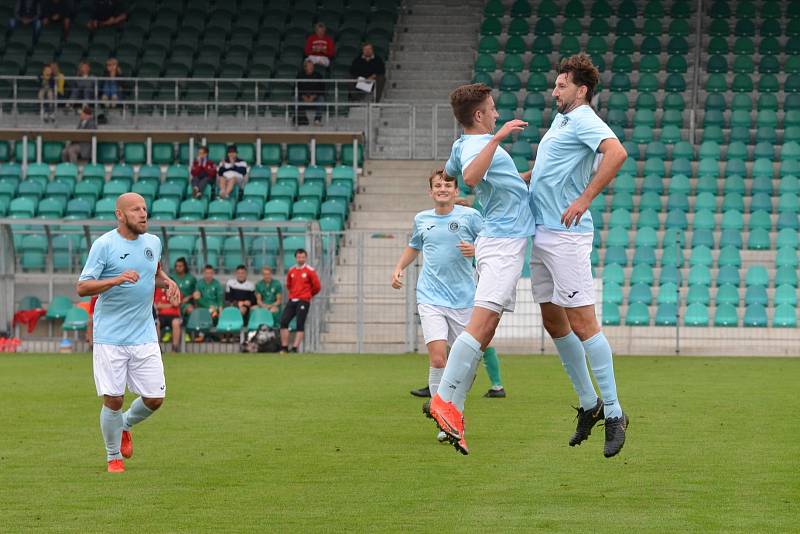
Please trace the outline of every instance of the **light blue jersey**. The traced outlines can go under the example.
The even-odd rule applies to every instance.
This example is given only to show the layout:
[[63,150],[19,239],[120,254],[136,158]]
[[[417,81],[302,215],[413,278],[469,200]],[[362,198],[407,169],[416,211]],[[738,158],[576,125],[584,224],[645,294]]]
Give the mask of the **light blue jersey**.
[[475,275],[471,258],[464,257],[457,245],[462,241],[473,244],[483,225],[482,217],[477,210],[456,204],[448,215],[437,215],[433,209],[422,211],[415,216],[409,247],[423,251],[423,267],[417,282],[417,302],[457,309],[472,307],[475,293]]
[[588,211],[583,214],[579,224],[566,228],[561,221],[562,214],[585,190],[590,180],[597,150],[603,140],[616,137],[612,130],[601,120],[590,106],[582,105],[565,115],[557,113],[549,129],[539,143],[531,181],[530,204],[535,216],[537,226],[541,224],[551,230],[581,233],[593,233],[592,214]]
[[[519,238],[532,236],[535,230],[535,226],[529,203],[529,195],[528,186],[521,177],[511,157],[502,147],[498,147],[495,152],[492,161],[486,174],[475,188],[475,195],[484,211],[484,225],[480,235],[485,237],[508,238]],[[492,138],[492,134],[473,135],[463,134],[453,145],[450,157],[445,166],[446,173],[452,177],[460,176]]]
[[134,285],[128,282],[115,286],[100,294],[95,306],[93,333],[95,343],[115,345],[136,345],[158,341],[153,314],[153,299],[155,287],[155,276],[161,256],[162,246],[159,238],[151,234],[141,234],[134,240],[125,239],[115,229],[99,237],[92,245],[85,265],[79,280],[100,280],[113,278],[131,269],[139,274],[139,279]]

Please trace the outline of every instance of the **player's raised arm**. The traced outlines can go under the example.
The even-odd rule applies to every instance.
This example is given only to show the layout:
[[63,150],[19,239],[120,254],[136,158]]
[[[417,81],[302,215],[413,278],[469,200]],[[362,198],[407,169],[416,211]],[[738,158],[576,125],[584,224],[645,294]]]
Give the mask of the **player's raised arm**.
[[464,170],[463,173],[464,182],[471,187],[476,186],[483,179],[491,164],[496,150],[504,139],[514,132],[522,132],[528,123],[518,119],[514,119],[504,124],[502,128],[498,131]]
[[395,289],[399,289],[403,287],[402,278],[406,267],[412,263],[417,257],[419,253],[417,249],[407,246],[401,255],[393,271],[391,285]]

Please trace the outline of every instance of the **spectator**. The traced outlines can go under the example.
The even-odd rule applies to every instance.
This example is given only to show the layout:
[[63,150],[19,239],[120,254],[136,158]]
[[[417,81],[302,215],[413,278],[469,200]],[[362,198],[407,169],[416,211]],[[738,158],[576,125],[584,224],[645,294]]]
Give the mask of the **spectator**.
[[182,295],[180,308],[182,316],[188,317],[194,309],[192,302],[192,297],[196,287],[196,278],[188,271],[188,263],[184,257],[179,257],[174,264],[174,273],[172,277],[180,290]]
[[78,79],[71,82],[71,88],[70,99],[82,102],[76,102],[75,105],[81,108],[87,105],[96,98],[95,93],[95,80],[90,77],[90,65],[88,61],[82,60],[79,64],[76,75]]
[[225,291],[225,299],[226,305],[237,307],[245,320],[246,321],[250,308],[256,304],[255,284],[247,279],[247,269],[243,264],[236,267],[235,278],[229,279],[226,284]]
[[376,102],[380,100],[385,82],[385,65],[382,59],[375,55],[373,45],[366,41],[362,46],[362,54],[354,59],[351,65],[350,71],[352,78],[362,78],[373,81],[375,85]]
[[217,169],[215,165],[208,157],[208,150],[206,146],[201,146],[198,150],[198,156],[193,162],[191,170],[191,175],[192,197],[199,198],[203,197],[206,187],[214,183],[217,173]]
[[[88,160],[91,156],[91,143],[88,141],[82,141],[80,142],[72,142],[62,150],[62,160],[72,163],[76,163],[80,160]],[[94,130],[98,128],[92,114],[92,109],[85,105],[80,112],[80,118],[77,127],[78,130]]]
[[327,68],[335,54],[335,46],[332,38],[326,34],[326,27],[324,23],[319,22],[314,25],[314,33],[308,36],[305,44],[304,51],[306,58],[316,65],[320,65]]
[[181,330],[181,326],[182,322],[180,308],[171,304],[165,290],[156,287],[154,295],[154,305],[158,313],[158,319],[157,324],[159,333],[164,332],[161,340],[166,343],[171,340],[173,352],[179,352],[180,348]]
[[38,98],[41,103],[41,110],[44,122],[54,122],[54,109],[53,104],[57,87],[57,81],[54,75],[51,64],[45,64],[38,79],[40,86],[38,93]]
[[[298,80],[314,80],[306,82],[302,81],[298,82],[298,94],[301,102],[305,104],[315,103],[320,104],[324,102],[324,94],[325,86],[322,81],[322,77],[315,69],[314,63],[307,58],[303,63],[303,68],[297,75]],[[307,108],[302,105],[298,111],[297,125],[308,125],[308,120],[306,114]],[[315,112],[314,125],[320,125],[322,121],[322,117],[324,106],[318,105],[313,107]]]
[[121,97],[121,90],[120,83],[114,79],[122,76],[122,72],[119,66],[117,59],[112,57],[107,59],[106,63],[104,76],[108,79],[102,81],[101,88],[101,99],[106,103],[106,107],[114,108]]
[[64,35],[68,35],[72,16],[74,11],[73,0],[44,0],[41,9],[42,22],[44,26],[61,24]]
[[304,337],[304,329],[306,318],[310,308],[311,299],[320,291],[321,285],[317,274],[313,268],[306,264],[307,258],[307,252],[303,249],[298,249],[295,253],[296,265],[289,270],[286,277],[286,285],[289,301],[284,309],[280,322],[281,352],[289,352],[289,326],[293,318],[297,317],[294,343],[291,352],[298,352]]
[[93,31],[99,28],[115,26],[124,22],[128,17],[121,0],[94,0],[91,18],[87,24],[88,30]]
[[[206,265],[203,271],[203,275],[202,279],[198,280],[195,285],[195,290],[192,296],[195,307],[199,309],[208,309],[211,315],[212,320],[216,321],[223,304],[223,289],[221,284],[215,277],[215,269],[210,265]],[[194,341],[202,342],[204,338],[203,334],[198,334]]]
[[61,72],[59,66],[56,61],[51,62],[51,67],[56,83],[55,91],[56,93],[56,100],[63,100],[65,95],[65,80],[64,76]]
[[235,185],[243,187],[248,171],[248,167],[245,161],[238,158],[238,151],[236,145],[230,145],[227,149],[227,158],[220,163],[217,172],[219,179],[219,197],[223,199],[228,199]]
[[262,268],[262,279],[255,286],[256,297],[258,306],[269,310],[273,316],[273,322],[275,325],[279,324],[279,315],[282,299],[282,295],[283,289],[281,284],[278,280],[273,278],[273,270],[266,266]]
[[41,6],[39,0],[17,0],[12,17],[9,21],[9,26],[13,29],[20,25],[33,25],[34,31],[34,38],[37,39],[41,28]]

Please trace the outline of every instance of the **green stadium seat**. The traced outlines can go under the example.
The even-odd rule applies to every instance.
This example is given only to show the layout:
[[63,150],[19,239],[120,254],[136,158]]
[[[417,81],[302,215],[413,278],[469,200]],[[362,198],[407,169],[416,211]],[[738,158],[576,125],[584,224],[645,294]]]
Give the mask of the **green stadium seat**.
[[85,309],[75,306],[67,312],[62,325],[62,330],[67,331],[85,331],[87,327],[89,319],[88,313]]
[[652,228],[656,229],[659,228],[660,224],[658,213],[654,210],[650,209],[646,209],[639,212],[637,223],[637,232],[644,228]]
[[619,325],[621,320],[618,304],[606,302],[602,303],[602,320],[603,324],[608,326]]
[[634,253],[633,260],[633,264],[634,266],[643,264],[653,266],[656,264],[656,260],[655,247],[650,247],[642,246],[636,248]]
[[790,247],[783,247],[777,249],[775,260],[776,267],[788,267],[797,268],[798,264],[797,250]]
[[677,322],[678,309],[676,303],[662,303],[658,305],[656,312],[655,323],[658,326],[675,326]]
[[736,247],[732,246],[726,246],[721,248],[717,260],[718,267],[727,266],[740,267],[742,262],[740,250]]
[[687,326],[694,326],[703,327],[708,326],[709,322],[708,306],[700,302],[689,304],[686,309],[684,323]]
[[714,321],[714,326],[721,327],[734,327],[738,326],[738,318],[736,308],[733,304],[723,304],[718,306],[717,305]]
[[768,230],[761,228],[753,229],[749,232],[747,246],[751,250],[766,250],[770,249],[770,236]]
[[189,198],[180,203],[179,210],[180,220],[200,220],[205,218],[207,206],[205,201],[203,200],[193,198]]
[[625,322],[626,326],[645,326],[650,324],[649,312],[646,304],[637,302],[628,306]]
[[609,303],[614,304],[621,304],[623,300],[623,295],[622,286],[618,284],[610,283],[603,286],[603,296],[602,298],[603,304]]
[[776,248],[790,247],[796,249],[798,248],[798,237],[797,232],[790,228],[783,228],[778,231],[776,242]]
[[743,321],[743,325],[746,327],[767,327],[767,315],[765,305],[754,303],[746,306]]
[[793,328],[797,326],[797,309],[795,305],[785,304],[778,304],[776,307],[774,312],[772,326],[776,327]]
[[[630,285],[643,284],[649,287],[653,282],[654,278],[652,266],[646,263],[640,263],[633,266],[631,273],[630,280]],[[606,268],[611,268],[611,265]],[[619,283],[624,284],[624,281]]]
[[647,305],[652,304],[653,299],[650,284],[641,283],[637,283],[632,285],[628,293],[628,303],[643,303]]
[[611,283],[616,284],[620,286],[625,283],[625,275],[623,267],[617,264],[611,264],[603,269],[602,278],[604,285]]
[[698,284],[689,286],[686,299],[687,305],[691,305],[697,303],[699,303],[707,306],[710,302],[709,289],[708,285]]

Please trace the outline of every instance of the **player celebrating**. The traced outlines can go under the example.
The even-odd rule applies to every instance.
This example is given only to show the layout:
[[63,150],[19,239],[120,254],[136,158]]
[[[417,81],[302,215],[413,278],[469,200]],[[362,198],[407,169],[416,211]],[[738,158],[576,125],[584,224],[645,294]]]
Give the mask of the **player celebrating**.
[[[593,226],[589,208],[591,202],[611,181],[628,155],[609,127],[599,118],[589,104],[599,78],[599,72],[584,53],[562,60],[553,92],[558,111],[549,129],[539,144],[531,181],[531,205],[536,221],[536,232],[532,248],[531,271],[533,298],[540,305],[545,329],[553,339],[565,369],[579,397],[577,430],[568,443],[573,447],[588,438],[594,425],[605,417],[605,437],[604,456],[615,456],[624,444],[628,420],[617,399],[611,347],[601,330],[595,315],[593,282],[590,258],[593,238]],[[586,361],[587,355],[603,398],[599,399],[591,382]],[[602,154],[596,173],[591,175],[597,152]]]
[[527,124],[520,120],[511,120],[492,136],[498,115],[491,94],[491,89],[483,84],[472,84],[459,87],[451,93],[450,98],[455,117],[464,129],[464,134],[454,143],[450,157],[445,167],[446,175],[454,177],[461,173],[466,184],[475,189],[477,199],[484,208],[484,223],[475,244],[478,276],[473,309],[469,322],[452,346],[439,389],[430,401],[430,415],[462,453],[467,454],[462,410],[456,405],[469,389],[482,353],[491,341],[503,312],[514,310],[517,283],[521,275],[528,238],[534,233],[535,227],[529,204],[528,183],[530,172],[519,174],[510,155],[499,144],[513,132],[522,131]]
[[[100,416],[100,425],[107,452],[108,472],[125,472],[123,457],[130,458],[133,452],[130,428],[147,418],[162,405],[166,387],[163,368],[153,315],[153,294],[156,286],[165,289],[172,305],[180,305],[180,292],[176,285],[160,267],[161,243],[158,237],[147,233],[147,211],[144,199],[136,193],[126,193],[117,198],[115,213],[119,227],[99,237],[92,245],[77,286],[80,297],[99,295],[94,314],[93,368],[97,394],[104,396]],[[122,412],[126,383],[129,390],[139,395],[126,412]]]
[[[447,345],[452,346],[456,338],[463,330],[469,320],[474,299],[475,275],[471,259],[474,255],[474,242],[482,225],[482,218],[475,209],[454,204],[458,188],[454,177],[444,176],[444,169],[439,169],[429,177],[430,195],[434,202],[435,208],[420,212],[415,217],[410,241],[399,259],[392,275],[392,288],[401,289],[404,269],[415,260],[422,249],[423,255],[423,267],[416,287],[418,310],[430,361],[428,386],[432,395],[437,393],[447,358]],[[446,435],[440,432],[439,441],[445,441]]]

